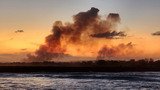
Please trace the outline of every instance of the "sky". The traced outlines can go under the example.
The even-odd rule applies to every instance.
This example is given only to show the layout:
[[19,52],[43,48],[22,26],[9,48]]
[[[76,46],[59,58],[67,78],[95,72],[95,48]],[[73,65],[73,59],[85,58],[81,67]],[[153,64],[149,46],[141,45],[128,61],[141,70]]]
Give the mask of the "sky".
[[[112,41],[115,42],[121,42],[125,43],[129,42],[133,42],[137,47],[147,51],[147,52],[151,52],[149,56],[156,55],[155,57],[158,57],[159,52],[158,51],[160,50],[159,45],[160,38],[157,34],[157,36],[150,35],[156,31],[160,31],[160,0],[0,0],[0,38],[0,52],[1,56],[11,54],[23,53],[30,52],[34,52],[43,42],[44,44],[45,38],[46,36],[51,33],[52,26],[55,21],[60,20],[64,22],[73,22],[72,17],[79,12],[88,10],[92,7],[95,7],[99,9],[99,14],[103,18],[108,17],[106,16],[110,13],[117,13],[120,15],[121,19],[121,23],[119,26],[119,30],[126,31],[128,35],[128,38],[119,40],[117,41]],[[19,33],[15,33],[16,30],[22,30],[25,32]]]

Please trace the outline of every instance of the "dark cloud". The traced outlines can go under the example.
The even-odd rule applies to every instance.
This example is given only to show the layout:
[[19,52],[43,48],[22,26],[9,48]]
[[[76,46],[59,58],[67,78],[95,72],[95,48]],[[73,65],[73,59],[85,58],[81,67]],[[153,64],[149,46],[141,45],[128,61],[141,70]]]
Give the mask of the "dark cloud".
[[125,32],[121,32],[111,31],[112,32],[107,32],[95,34],[90,35],[93,37],[100,38],[114,39],[121,38],[121,37],[125,37],[126,36]]
[[158,31],[151,34],[154,36],[160,36],[160,31]]

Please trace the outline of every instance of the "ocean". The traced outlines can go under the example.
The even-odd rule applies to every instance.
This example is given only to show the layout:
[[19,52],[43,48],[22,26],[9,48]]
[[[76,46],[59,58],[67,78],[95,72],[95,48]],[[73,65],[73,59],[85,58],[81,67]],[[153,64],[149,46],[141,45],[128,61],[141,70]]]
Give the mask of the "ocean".
[[160,90],[160,72],[116,72],[112,73],[104,72],[63,72],[49,73],[45,72],[47,73],[0,73],[0,89],[5,90],[3,89],[19,90],[49,90],[47,89],[56,90],[131,90]]

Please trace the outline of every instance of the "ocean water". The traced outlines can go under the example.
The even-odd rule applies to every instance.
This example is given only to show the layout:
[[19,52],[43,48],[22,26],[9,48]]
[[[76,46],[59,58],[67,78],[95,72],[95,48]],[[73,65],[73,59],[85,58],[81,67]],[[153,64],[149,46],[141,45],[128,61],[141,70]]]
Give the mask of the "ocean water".
[[46,90],[50,89],[61,90],[131,90],[129,89],[134,90],[160,90],[160,72],[119,72],[115,73],[95,72],[87,72],[89,73],[83,72],[67,72],[63,73],[17,73],[0,73],[0,89],[2,90],[6,89],[18,90],[27,90],[25,89],[32,90],[30,89],[37,90]]

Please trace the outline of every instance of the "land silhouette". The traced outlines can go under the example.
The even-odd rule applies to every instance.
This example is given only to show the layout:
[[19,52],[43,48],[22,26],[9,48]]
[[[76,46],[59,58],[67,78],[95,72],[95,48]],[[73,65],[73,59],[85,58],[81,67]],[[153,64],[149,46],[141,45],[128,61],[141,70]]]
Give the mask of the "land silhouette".
[[100,60],[92,61],[94,60],[87,61],[69,62],[55,62],[51,61],[35,62],[20,62],[4,63],[0,63],[0,72],[13,72],[17,73],[22,72],[26,73],[29,72],[126,72],[149,71],[160,71],[160,60],[146,59],[134,60],[136,59],[131,59],[127,61],[123,60]]

